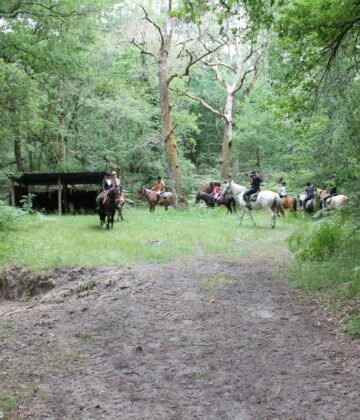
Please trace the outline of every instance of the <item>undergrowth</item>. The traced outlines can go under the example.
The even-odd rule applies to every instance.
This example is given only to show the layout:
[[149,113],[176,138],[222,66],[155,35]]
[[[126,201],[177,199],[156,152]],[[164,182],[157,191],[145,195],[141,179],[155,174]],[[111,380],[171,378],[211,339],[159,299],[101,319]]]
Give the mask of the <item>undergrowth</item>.
[[[303,225],[288,237],[289,247],[295,257],[295,263],[291,270],[290,278],[295,285],[310,292],[319,291],[327,292],[335,301],[341,301],[345,304],[348,299],[360,299],[360,227],[358,219],[348,212],[338,211],[320,220]],[[360,315],[355,314],[348,320],[347,331],[351,337],[360,337]]]

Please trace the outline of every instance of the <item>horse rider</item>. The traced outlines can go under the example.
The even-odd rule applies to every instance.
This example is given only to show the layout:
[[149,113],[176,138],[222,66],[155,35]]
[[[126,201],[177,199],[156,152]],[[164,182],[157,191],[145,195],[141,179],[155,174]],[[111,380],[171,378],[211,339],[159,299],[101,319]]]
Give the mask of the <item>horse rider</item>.
[[249,176],[251,179],[251,188],[246,191],[243,195],[243,199],[247,204],[246,205],[249,209],[250,207],[250,197],[251,195],[260,191],[260,186],[263,181],[262,180],[258,174],[254,171],[249,174]]
[[158,197],[158,201],[162,196],[162,195],[165,191],[165,184],[160,176],[159,177],[158,175],[157,180],[152,190],[155,191]]
[[96,198],[96,211],[99,211],[100,207],[100,199],[103,199],[106,195],[108,190],[109,190],[115,186],[115,183],[112,178],[112,174],[110,172],[106,172],[102,181],[101,186],[101,191]]
[[111,175],[111,177],[113,184],[114,185],[119,188],[120,192],[122,190],[122,186],[120,178],[117,176],[117,172],[114,170],[112,170]]
[[213,195],[216,203],[219,199],[220,199],[221,195],[220,183],[219,182],[215,182],[214,184]]
[[328,185],[327,192],[327,193],[322,196],[324,197],[321,197],[321,203],[323,208],[325,208],[327,207],[326,203],[328,199],[332,197],[337,195],[337,189],[335,184],[336,174],[332,174],[330,177],[330,181]]
[[310,182],[307,182],[305,188],[305,192],[306,196],[303,201],[303,210],[306,211],[306,204],[308,200],[314,199],[315,195],[315,191],[313,185],[312,187]]
[[282,181],[279,187],[278,193],[279,193],[280,198],[282,198],[287,197],[286,184],[286,182],[284,181]]
[[112,175],[110,172],[106,172],[106,173],[102,181],[101,187],[101,191],[103,192],[108,190],[114,187],[115,185],[112,179]]

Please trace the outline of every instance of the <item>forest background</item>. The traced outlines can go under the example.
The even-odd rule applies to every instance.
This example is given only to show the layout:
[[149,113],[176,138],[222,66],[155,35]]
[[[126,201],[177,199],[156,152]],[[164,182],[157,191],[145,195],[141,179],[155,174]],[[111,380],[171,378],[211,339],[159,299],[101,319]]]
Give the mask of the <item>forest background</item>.
[[[218,179],[226,175],[239,180],[239,174],[252,170],[275,174],[286,178],[290,191],[300,191],[307,180],[325,188],[331,174],[336,173],[341,191],[356,191],[360,168],[359,116],[360,88],[358,63],[360,7],[357,1],[270,1],[174,2],[144,1],[140,5],[132,2],[49,0],[41,2],[6,0],[0,7],[0,134],[2,151],[0,165],[1,184],[8,182],[8,176],[19,172],[54,171],[102,171],[117,168],[127,189],[136,190],[139,185],[151,185],[159,174],[173,187],[171,163],[164,147],[168,134],[175,137],[182,188],[188,194],[198,183],[197,175]],[[172,124],[171,132],[163,133],[159,82],[159,57],[163,46],[168,47],[166,67]],[[230,155],[226,163],[228,173],[222,171],[224,133],[228,121],[224,109],[227,98],[226,87],[231,85],[238,69],[241,74],[241,85],[235,93],[231,115],[232,131],[230,141]],[[170,22],[172,37],[168,46],[164,41]],[[236,51],[241,50],[241,69]]]
[[[360,2],[356,0],[272,0],[176,1],[50,0],[2,0],[0,7],[0,179],[4,200],[8,200],[9,177],[26,172],[93,171],[118,170],[125,188],[131,197],[142,185],[151,187],[159,174],[175,194],[177,207],[182,208],[201,180],[233,179],[242,184],[248,184],[246,173],[257,169],[264,177],[267,188],[276,190],[280,177],[286,180],[289,193],[297,195],[308,181],[324,189],[335,182],[339,192],[349,196],[350,204],[346,210],[319,221],[301,224],[288,241],[294,253],[293,278],[308,289],[329,290],[347,300],[360,296],[360,236],[359,215],[360,193],[360,84],[359,61]],[[0,208],[0,256],[11,254],[6,237],[17,214],[2,201]],[[352,319],[353,336],[360,336],[360,317],[357,311]]]

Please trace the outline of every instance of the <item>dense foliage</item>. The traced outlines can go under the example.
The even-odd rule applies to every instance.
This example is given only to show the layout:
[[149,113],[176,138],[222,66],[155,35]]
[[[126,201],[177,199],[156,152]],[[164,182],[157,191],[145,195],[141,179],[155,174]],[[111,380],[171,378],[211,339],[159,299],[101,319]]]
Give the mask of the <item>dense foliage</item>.
[[[141,53],[129,42],[139,31],[130,21],[142,22],[143,9],[126,3],[122,6],[97,0],[87,1],[33,2],[6,0],[0,8],[1,21],[0,80],[2,91],[0,102],[0,132],[2,147],[0,167],[4,182],[7,174],[18,171],[101,170],[117,167],[128,184],[150,182],[159,172],[166,177],[166,161],[161,130],[157,68],[150,56]],[[237,2],[215,2],[211,8],[208,2],[182,2],[174,13],[177,18],[178,35],[183,34],[183,42],[196,24],[202,26],[215,17],[219,23],[218,30],[221,37],[231,14],[242,13],[250,16],[252,24],[249,34],[259,33],[267,43],[262,71],[249,96],[236,96],[233,115],[234,129],[231,169],[233,176],[253,169],[287,175],[292,189],[300,190],[307,179],[326,187],[327,177],[336,171],[339,183],[345,189],[353,189],[360,170],[359,114],[360,89],[358,75],[356,38],[358,29],[359,5],[356,1],[332,2],[303,0],[296,2],[244,2],[242,9]],[[179,95],[173,89],[172,96],[174,125],[186,189],[194,187],[191,180],[196,173],[219,175],[224,122],[199,104]],[[214,74],[199,64],[182,83],[182,87],[200,95],[215,107],[220,107],[226,97]],[[158,10],[144,1],[143,6],[156,22]]]

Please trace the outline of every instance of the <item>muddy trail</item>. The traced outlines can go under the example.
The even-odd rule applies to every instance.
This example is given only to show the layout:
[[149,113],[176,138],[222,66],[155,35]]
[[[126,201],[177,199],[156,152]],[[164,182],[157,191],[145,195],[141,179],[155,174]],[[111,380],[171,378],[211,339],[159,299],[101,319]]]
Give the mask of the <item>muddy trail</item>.
[[359,344],[348,340],[339,332],[328,326],[318,328],[311,305],[279,278],[280,265],[265,261],[229,263],[212,261],[203,258],[164,265],[146,265],[121,269],[73,269],[53,271],[39,280],[38,287],[44,286],[44,292],[26,301],[21,301],[14,285],[8,285],[11,300],[0,301],[0,405],[4,418],[25,419],[324,419],[360,419],[360,367]]

